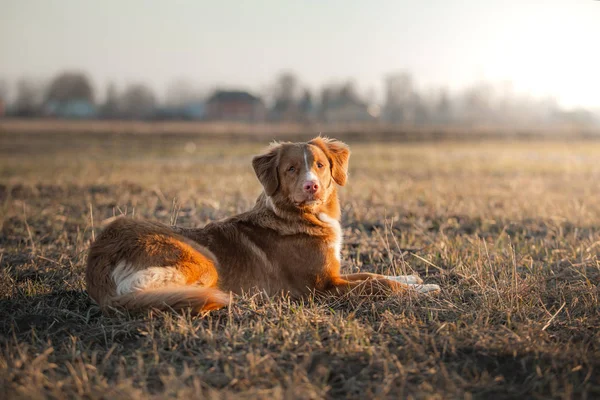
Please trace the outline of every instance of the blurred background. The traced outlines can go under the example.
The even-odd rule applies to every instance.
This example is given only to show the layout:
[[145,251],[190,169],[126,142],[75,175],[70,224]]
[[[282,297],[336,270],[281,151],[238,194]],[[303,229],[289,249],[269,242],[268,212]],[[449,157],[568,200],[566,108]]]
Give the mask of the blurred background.
[[600,37],[600,2],[591,0],[501,1],[314,1],[150,1],[4,0],[0,5],[0,118],[173,121],[244,123],[248,130],[254,124],[285,124],[313,130],[342,125],[466,128],[510,132],[516,129],[548,132],[564,129],[596,132],[600,127],[600,53],[597,49]]

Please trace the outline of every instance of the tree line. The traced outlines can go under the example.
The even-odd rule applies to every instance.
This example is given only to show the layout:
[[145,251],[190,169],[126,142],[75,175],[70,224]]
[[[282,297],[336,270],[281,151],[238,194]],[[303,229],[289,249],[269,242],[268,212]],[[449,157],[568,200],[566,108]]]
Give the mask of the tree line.
[[[389,123],[418,125],[443,124],[538,125],[564,123],[583,125],[594,125],[599,123],[598,115],[583,109],[573,110],[563,110],[554,99],[546,98],[537,98],[516,93],[510,84],[494,85],[484,82],[476,83],[459,92],[453,92],[443,87],[424,90],[419,88],[411,74],[404,72],[388,74],[383,81],[383,96],[377,97],[373,89],[363,92],[358,90],[353,80],[325,84],[318,90],[314,90],[303,84],[295,73],[285,72],[278,75],[271,84],[263,88],[259,94],[267,110],[265,116],[266,120],[295,122],[316,121],[330,122],[381,121]],[[78,109],[85,117],[85,111],[93,109],[95,118],[145,119],[160,118],[177,118],[183,116],[176,111],[194,104],[206,103],[211,93],[199,89],[190,81],[179,79],[169,85],[162,100],[146,83],[134,83],[120,89],[114,84],[107,84],[103,96],[99,96],[87,74],[80,71],[63,71],[47,82],[25,79],[18,80],[12,88],[4,81],[0,80],[0,103],[4,100],[5,115],[20,117],[56,116],[61,107],[71,107],[75,116]],[[9,103],[9,93],[13,94]]]

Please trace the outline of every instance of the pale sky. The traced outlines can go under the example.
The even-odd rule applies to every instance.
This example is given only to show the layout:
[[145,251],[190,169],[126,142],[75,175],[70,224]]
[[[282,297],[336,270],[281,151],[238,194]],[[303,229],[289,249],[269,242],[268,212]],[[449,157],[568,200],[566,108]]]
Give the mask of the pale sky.
[[175,78],[186,78],[207,89],[218,85],[237,86],[258,90],[273,82],[275,75],[282,70],[293,70],[304,83],[314,89],[324,83],[354,78],[361,92],[372,88],[381,92],[383,76],[391,72],[405,70],[412,72],[420,89],[441,85],[457,90],[477,81],[486,80],[493,82],[511,81],[518,92],[530,92],[537,96],[553,96],[565,107],[582,106],[600,108],[600,0],[492,1],[402,0],[255,0],[187,1],[163,0],[0,0],[0,78],[14,80],[21,76],[49,78],[63,69],[80,69],[88,72],[99,95],[103,96],[107,82],[114,81],[119,86],[138,81],[147,82],[161,94]]

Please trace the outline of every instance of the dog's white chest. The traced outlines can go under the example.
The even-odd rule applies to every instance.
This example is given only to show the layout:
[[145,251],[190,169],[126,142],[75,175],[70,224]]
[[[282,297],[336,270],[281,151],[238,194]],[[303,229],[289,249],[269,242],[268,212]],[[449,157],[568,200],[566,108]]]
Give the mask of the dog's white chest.
[[333,239],[331,240],[329,244],[334,250],[336,259],[339,261],[341,260],[341,250],[343,239],[343,234],[342,230],[341,225],[337,220],[331,217],[325,213],[321,213],[317,216],[321,221],[325,223],[331,227],[334,233]]

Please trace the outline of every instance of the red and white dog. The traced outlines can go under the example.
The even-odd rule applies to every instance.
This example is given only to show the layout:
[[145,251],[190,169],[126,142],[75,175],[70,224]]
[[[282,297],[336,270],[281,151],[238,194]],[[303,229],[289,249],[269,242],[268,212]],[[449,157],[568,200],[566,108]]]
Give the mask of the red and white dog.
[[343,294],[354,291],[364,294],[385,295],[395,292],[413,291],[424,293],[440,291],[438,285],[423,285],[417,276],[388,276],[366,273],[340,274],[340,258],[342,235],[337,185],[345,186],[350,152],[348,146],[337,140],[318,137],[306,143],[282,143],[271,146],[266,153],[255,157],[252,162],[256,174],[264,189],[252,210],[222,221],[210,223],[203,228],[186,229],[121,217],[105,228],[90,248],[86,276],[88,294],[105,310],[113,307],[131,310],[191,308],[197,312],[221,308],[230,302],[230,291],[237,294],[252,289],[259,289],[271,295],[286,293],[295,298],[301,297],[313,292]]

